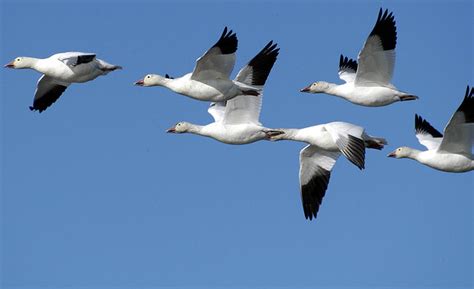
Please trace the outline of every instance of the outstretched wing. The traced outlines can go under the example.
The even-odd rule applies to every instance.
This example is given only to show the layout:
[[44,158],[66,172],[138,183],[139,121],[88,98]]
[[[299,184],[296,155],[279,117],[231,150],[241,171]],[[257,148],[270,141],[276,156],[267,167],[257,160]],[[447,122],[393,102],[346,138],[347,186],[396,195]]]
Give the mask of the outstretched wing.
[[215,122],[221,122],[223,121],[226,108],[226,102],[212,102],[209,107],[208,109],[208,113],[213,117]]
[[[273,44],[271,40],[255,57],[250,60],[248,64],[241,69],[235,79],[235,81],[254,87],[262,89],[276,60],[279,53],[279,48],[277,48],[277,44]],[[263,93],[257,96],[251,95],[240,95],[227,101],[226,109],[224,119],[224,123],[231,124],[250,123],[260,125],[259,119],[262,103]]]
[[339,152],[332,152],[319,149],[316,146],[308,145],[300,151],[300,169],[299,173],[302,203],[305,216],[306,219],[316,218],[321,204],[329,183],[331,171],[340,154]]
[[358,56],[358,68],[355,79],[355,84],[362,86],[392,86],[390,82],[392,78],[396,56],[395,51],[397,35],[394,17],[391,11],[389,14],[387,9],[382,14],[382,9],[380,9],[376,24],[371,32]]
[[211,79],[229,79],[231,73],[234,67],[236,58],[235,54],[238,42],[236,35],[231,29],[229,32],[226,26],[219,40],[204,54],[204,55],[197,59],[196,65],[191,75],[191,79],[201,81]]
[[72,52],[66,52],[68,53],[64,53],[58,54],[58,59],[63,62],[67,65],[73,67],[82,64],[91,62],[96,58],[96,54],[92,53]]
[[61,83],[43,74],[38,81],[34,99],[33,105],[28,108],[33,111],[38,111],[41,113],[54,103],[59,98],[69,85],[68,83]]
[[362,127],[354,125],[349,123],[341,122],[333,122],[324,125],[324,127],[329,133],[336,144],[340,151],[349,161],[355,165],[360,169],[365,169],[365,143],[362,137],[364,130]]
[[438,149],[439,145],[440,145],[443,138],[443,135],[433,127],[430,123],[425,120],[419,115],[415,114],[415,132],[416,136],[420,143],[424,146],[429,150],[434,150]]
[[474,87],[470,89],[467,85],[465,96],[462,103],[452,116],[444,130],[444,137],[438,149],[454,153],[460,153],[470,155],[472,150],[474,131]]
[[338,73],[341,80],[343,80],[347,83],[351,83],[354,82],[358,65],[356,61],[347,57],[344,57],[341,53],[340,58],[339,65],[339,69]]

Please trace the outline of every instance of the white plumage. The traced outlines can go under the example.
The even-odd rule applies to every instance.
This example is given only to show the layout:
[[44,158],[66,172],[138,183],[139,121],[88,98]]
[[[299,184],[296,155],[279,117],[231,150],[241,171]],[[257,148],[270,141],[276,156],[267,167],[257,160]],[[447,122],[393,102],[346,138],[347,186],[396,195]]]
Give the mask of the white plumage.
[[62,94],[71,83],[81,83],[93,80],[101,75],[105,75],[111,71],[122,68],[118,66],[110,64],[100,59],[97,59],[95,54],[91,53],[75,52],[65,52],[56,54],[44,59],[28,57],[19,57],[4,66],[9,68],[24,69],[26,68],[33,69],[43,74],[38,81],[33,104],[29,109],[34,111],[37,110],[41,113],[54,103]]
[[367,135],[362,127],[343,122],[334,122],[300,129],[277,129],[282,133],[271,136],[270,140],[293,140],[310,144],[300,151],[300,169],[299,173],[302,203],[305,216],[308,219],[316,218],[320,206],[328,186],[332,169],[338,158],[342,154],[352,163],[360,169],[365,168],[365,148],[382,149],[386,143],[386,139],[373,137]]
[[428,150],[422,151],[407,147],[400,147],[388,155],[389,157],[402,158],[410,158],[435,169],[448,172],[464,172],[474,170],[474,158],[472,154],[472,148],[474,141],[474,89],[468,86],[463,101],[459,107],[454,113],[444,130],[444,136],[438,131],[428,122],[415,114],[415,126],[416,136],[421,144],[425,146]]
[[143,86],[163,86],[175,92],[198,100],[207,101],[220,102],[228,100],[240,95],[249,95],[258,96],[260,92],[256,87],[240,82],[231,80],[230,75],[234,67],[236,58],[235,53],[237,49],[238,40],[235,33],[225,28],[219,40],[202,56],[197,59],[194,71],[178,78],[165,77],[155,74],[148,74],[141,80],[135,82],[136,85]]
[[339,77],[346,83],[339,85],[322,81],[312,83],[311,85],[301,90],[302,92],[317,93],[325,93],[343,98],[353,103],[364,106],[384,106],[399,101],[404,101],[418,99],[415,95],[409,94],[398,90],[391,82],[393,74],[396,55],[395,51],[397,35],[394,16],[386,10],[383,14],[381,8],[376,23],[358,56],[358,63],[354,60],[348,58],[341,55],[339,65]]
[[[208,111],[214,119],[213,123],[203,126],[193,124],[185,122],[180,122],[168,130],[168,132],[177,133],[192,133],[213,138],[219,141],[230,144],[246,144],[261,140],[269,137],[267,130],[259,121],[259,117],[262,104],[262,94],[256,96],[250,95],[240,95],[225,102],[221,102],[211,103]],[[262,91],[267,78],[277,58],[279,49],[271,40],[249,63],[240,70],[234,81],[246,85],[252,85]]]

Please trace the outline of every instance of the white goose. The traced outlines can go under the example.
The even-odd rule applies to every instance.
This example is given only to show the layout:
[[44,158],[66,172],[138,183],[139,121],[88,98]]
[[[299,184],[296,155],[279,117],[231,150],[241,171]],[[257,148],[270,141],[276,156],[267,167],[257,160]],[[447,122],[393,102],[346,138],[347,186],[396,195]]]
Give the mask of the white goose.
[[204,55],[197,59],[193,72],[178,78],[172,78],[166,75],[165,77],[154,74],[149,74],[139,81],[135,82],[135,85],[144,86],[163,86],[175,92],[198,100],[207,101],[220,102],[228,100],[239,95],[250,95],[259,96],[259,90],[253,87],[233,81],[229,79],[231,73],[234,67],[236,58],[235,54],[238,41],[235,33],[225,28],[220,38]]
[[389,157],[402,158],[409,158],[417,161],[432,168],[442,171],[459,173],[474,170],[474,158],[472,152],[472,148],[474,141],[474,88],[469,89],[468,85],[466,93],[463,101],[451,118],[444,130],[444,136],[420,116],[415,115],[415,126],[416,136],[421,144],[425,146],[428,150],[422,151],[407,147],[400,147],[388,155]]
[[[170,133],[191,133],[212,138],[224,143],[231,144],[247,144],[270,137],[267,130],[259,121],[259,117],[262,104],[262,94],[257,96],[240,95],[230,100],[223,102],[212,103],[207,111],[213,116],[215,122],[204,126],[192,124],[187,122],[180,122],[166,131]],[[262,89],[271,70],[277,58],[279,51],[276,44],[271,41],[246,65],[242,68],[236,77],[234,81],[241,83],[254,86]],[[278,131],[272,131],[272,135],[278,134]]]
[[277,129],[278,134],[272,134],[272,131],[267,132],[270,136],[270,140],[291,140],[304,142],[309,144],[300,151],[300,169],[299,173],[302,202],[305,218],[311,220],[316,217],[329,183],[331,171],[339,156],[343,154],[346,158],[360,169],[365,168],[365,148],[382,149],[386,143],[386,139],[373,137],[365,133],[364,128],[349,123],[341,122],[333,122],[325,124],[300,129]]
[[358,56],[359,64],[354,60],[348,58],[341,55],[339,65],[339,77],[347,83],[339,85],[322,81],[315,82],[305,88],[301,89],[301,92],[318,93],[324,93],[340,97],[358,105],[374,107],[387,105],[399,101],[416,100],[418,96],[399,91],[391,83],[395,61],[395,50],[397,35],[394,16],[386,10],[382,15],[382,9],[380,9],[376,23]]
[[33,105],[28,108],[33,111],[38,111],[41,113],[54,103],[62,94],[71,83],[81,83],[93,80],[101,75],[105,75],[111,71],[123,68],[119,66],[110,64],[100,59],[96,59],[96,54],[79,52],[67,52],[55,54],[45,59],[27,57],[18,57],[4,66],[7,68],[24,69],[26,68],[33,69],[43,74],[38,81],[34,99]]

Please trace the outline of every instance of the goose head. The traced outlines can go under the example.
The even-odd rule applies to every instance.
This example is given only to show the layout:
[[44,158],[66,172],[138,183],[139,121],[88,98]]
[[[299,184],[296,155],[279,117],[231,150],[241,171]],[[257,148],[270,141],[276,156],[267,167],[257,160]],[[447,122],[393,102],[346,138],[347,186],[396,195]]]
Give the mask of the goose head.
[[165,77],[159,76],[161,75],[152,74],[148,74],[142,79],[135,82],[134,84],[138,86],[146,86],[144,87],[153,86],[159,86],[163,85]]
[[189,131],[191,127],[191,124],[186,122],[178,122],[177,124],[170,128],[165,132],[170,133],[184,133]]
[[324,93],[329,87],[329,83],[328,83],[324,81],[317,81],[304,88],[300,90],[300,92],[315,93]]
[[398,148],[387,155],[387,157],[397,158],[405,158],[409,157],[410,153],[411,153],[412,149],[408,147],[400,147]]
[[31,58],[25,57],[18,57],[13,60],[5,65],[3,66],[6,68],[22,69],[27,68],[31,68],[32,64],[32,62]]

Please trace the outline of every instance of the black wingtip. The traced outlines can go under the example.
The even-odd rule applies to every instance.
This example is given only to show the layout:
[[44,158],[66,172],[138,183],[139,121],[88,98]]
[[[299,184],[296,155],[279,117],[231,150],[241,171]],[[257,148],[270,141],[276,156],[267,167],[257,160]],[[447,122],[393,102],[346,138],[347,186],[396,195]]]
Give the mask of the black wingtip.
[[252,79],[251,84],[254,85],[263,86],[265,83],[269,75],[272,68],[278,57],[280,48],[277,48],[277,43],[273,43],[273,40],[270,40],[265,46],[254,58],[252,58],[248,64],[248,66],[251,66],[253,70],[252,73]]
[[30,111],[38,111],[38,113],[41,113],[46,110],[46,108],[42,109],[44,108],[33,107],[35,106],[29,106]]
[[396,23],[394,17],[393,12],[389,13],[388,9],[382,10],[384,9],[380,8],[376,23],[372,31],[369,36],[378,36],[381,40],[382,46],[384,50],[391,50],[395,49],[397,40]]
[[231,54],[236,52],[238,44],[238,42],[236,34],[232,30],[228,30],[227,26],[226,26],[219,39],[214,45],[213,47],[218,47],[221,51],[222,54]]
[[415,133],[425,134],[429,134],[434,138],[440,138],[444,136],[437,130],[427,121],[417,114],[415,114]]
[[466,89],[465,97],[464,98],[462,102],[457,111],[463,112],[464,114],[465,119],[465,123],[474,123],[474,87],[470,88],[469,84]]
[[96,56],[95,54],[92,54],[88,55],[83,55],[77,56],[77,58],[76,63],[72,64],[72,66],[76,66],[82,64],[88,63],[92,61],[96,58]]
[[47,93],[38,98],[35,97],[34,101],[33,102],[33,106],[30,107],[30,110],[36,110],[40,112],[40,113],[44,111],[59,99],[59,98],[62,94],[67,88],[66,86],[59,85],[55,85],[57,86],[52,87]]
[[314,176],[308,183],[301,186],[301,192],[302,202],[304,214],[306,219],[312,220],[313,218],[316,219],[319,211],[320,206],[327,190],[330,179],[331,172],[321,168],[320,169],[323,174],[321,175]]
[[469,98],[474,96],[474,87],[471,88],[471,90],[469,85],[467,85],[465,96],[465,98]]
[[339,71],[346,70],[351,70],[354,72],[356,72],[358,67],[357,61],[347,57],[343,57],[345,56],[341,54],[340,56],[339,67]]
[[365,142],[361,139],[357,137],[348,134],[347,143],[342,147],[341,152],[347,159],[361,170],[365,169]]

